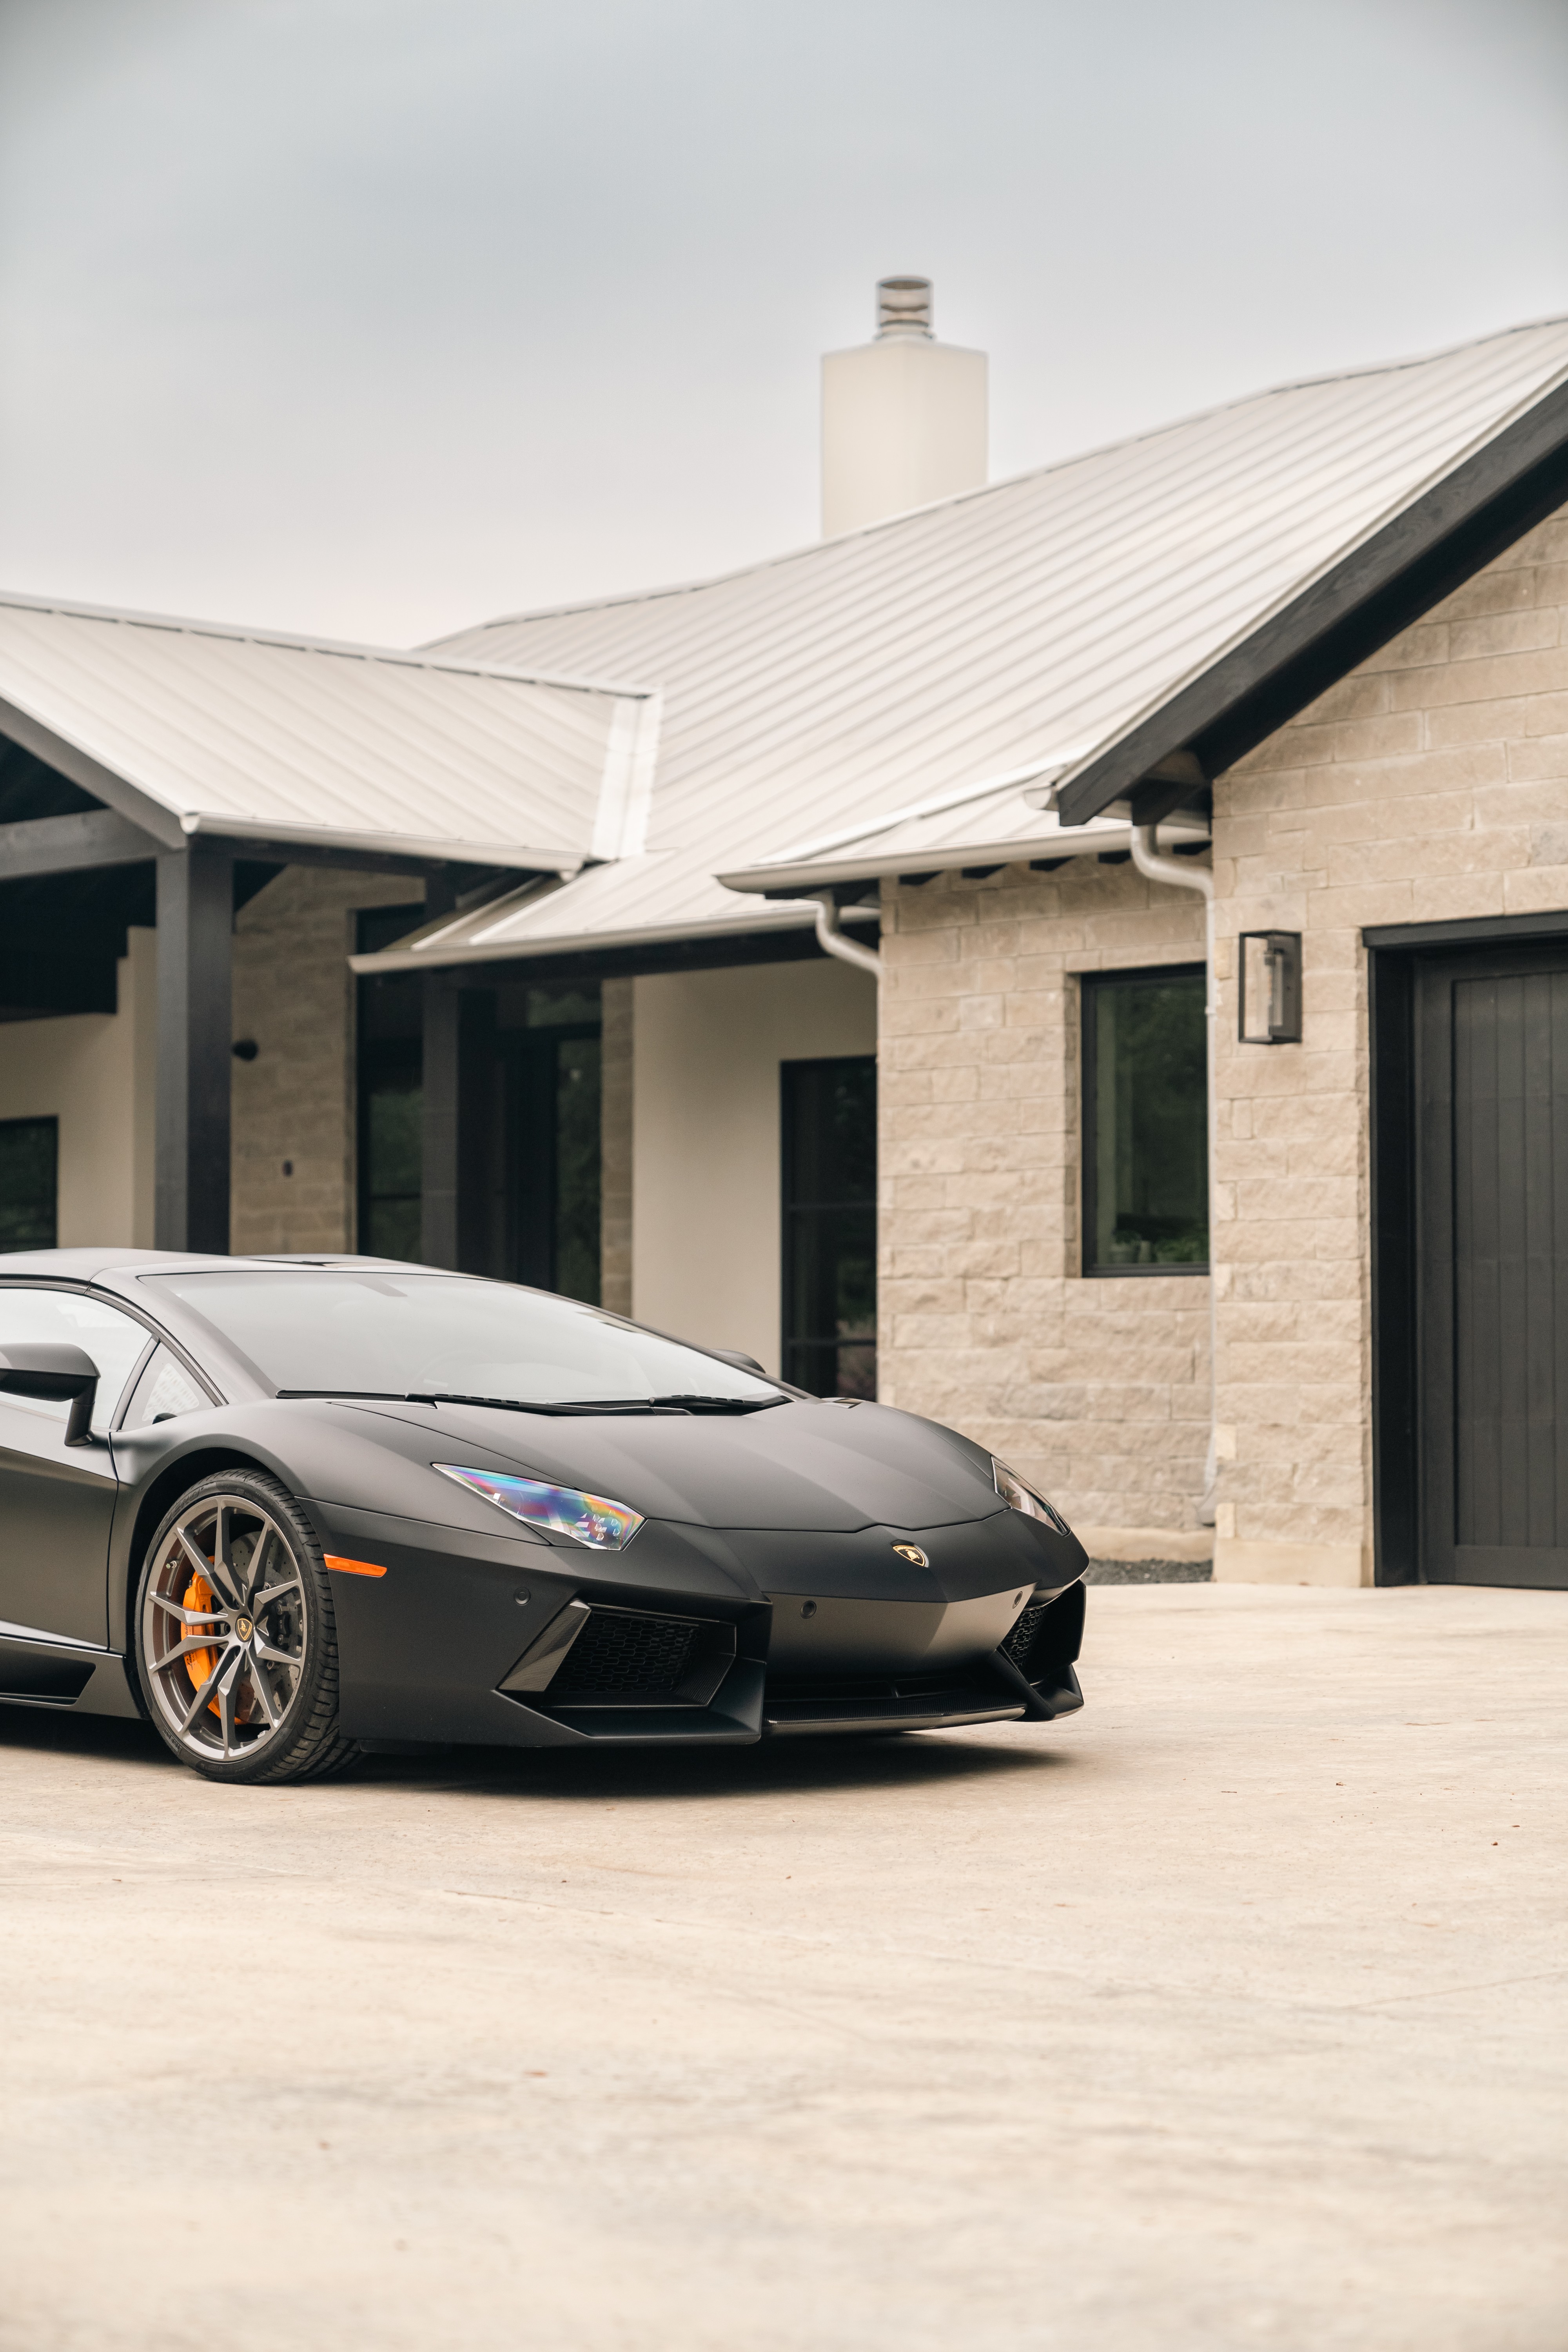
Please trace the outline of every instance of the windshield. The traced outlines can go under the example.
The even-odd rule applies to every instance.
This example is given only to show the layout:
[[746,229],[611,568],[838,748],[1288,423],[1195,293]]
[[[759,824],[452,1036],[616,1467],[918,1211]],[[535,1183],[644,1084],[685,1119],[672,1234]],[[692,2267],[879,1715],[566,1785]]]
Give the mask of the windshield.
[[679,1343],[649,1334],[598,1308],[549,1294],[453,1276],[326,1269],[239,1270],[145,1277],[180,1297],[279,1391],[408,1396],[454,1396],[548,1404],[692,1397],[757,1405],[780,1401],[777,1385]]

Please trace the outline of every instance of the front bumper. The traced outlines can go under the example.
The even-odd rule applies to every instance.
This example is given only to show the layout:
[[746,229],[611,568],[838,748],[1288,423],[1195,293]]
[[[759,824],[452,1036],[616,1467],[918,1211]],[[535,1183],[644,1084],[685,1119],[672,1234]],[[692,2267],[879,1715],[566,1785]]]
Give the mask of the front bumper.
[[[384,1564],[384,1578],[335,1577],[342,1731],[347,1738],[526,1746],[751,1744],[765,1738],[930,1728],[1060,1715],[1083,1704],[1073,1670],[1082,1625],[1081,1549],[1008,1510],[961,1527],[913,1531],[883,1528],[838,1534],[722,1531],[650,1521],[623,1555],[508,1535],[484,1536],[326,1505],[310,1505],[325,1550]],[[923,1559],[900,1558],[894,1544],[911,1545]]]

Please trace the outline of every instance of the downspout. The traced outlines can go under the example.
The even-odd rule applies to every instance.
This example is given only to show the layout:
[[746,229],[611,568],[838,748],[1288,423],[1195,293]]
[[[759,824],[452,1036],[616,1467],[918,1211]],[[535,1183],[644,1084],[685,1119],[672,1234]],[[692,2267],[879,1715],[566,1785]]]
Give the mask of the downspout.
[[1215,1266],[1216,1231],[1215,1215],[1216,1112],[1215,927],[1213,874],[1206,868],[1163,855],[1158,850],[1156,824],[1134,824],[1131,829],[1131,857],[1136,869],[1147,878],[1202,893],[1205,902],[1205,1014],[1208,1200],[1210,1245],[1209,1305],[1210,1334],[1210,1424],[1204,1491],[1197,1514],[1200,1525],[1212,1527],[1215,1521],[1217,1376],[1217,1283]]
[[838,907],[832,890],[811,893],[816,903],[816,934],[819,943],[826,953],[879,978],[882,967],[879,952],[857,943],[843,932]]

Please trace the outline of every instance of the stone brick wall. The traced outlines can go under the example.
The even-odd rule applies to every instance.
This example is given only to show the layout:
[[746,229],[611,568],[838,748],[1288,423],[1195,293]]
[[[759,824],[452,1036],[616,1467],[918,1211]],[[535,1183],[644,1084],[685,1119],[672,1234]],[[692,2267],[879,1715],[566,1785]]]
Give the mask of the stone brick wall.
[[[1364,926],[1568,908],[1568,514],[1544,523],[1222,778],[1215,793],[1216,952],[1219,974],[1216,1181],[1221,1466],[1215,1574],[1355,1582],[1371,1577],[1369,1051]],[[1237,1045],[1234,939],[1272,926],[1303,932],[1305,1035],[1300,1047]]]
[[289,866],[243,908],[237,920],[233,971],[233,1035],[258,1045],[256,1060],[232,1065],[231,1246],[235,1252],[343,1250],[353,1246],[355,1167],[353,977],[345,962],[353,947],[353,914],[356,908],[416,901],[422,894],[418,881]]
[[[1365,926],[1568,908],[1568,512],[1540,527],[1215,783],[1215,857],[1218,987],[1215,1261],[1219,1343],[1216,1576],[1357,1584],[1372,1579],[1369,1059]],[[885,1399],[956,1423],[1042,1483],[1108,1557],[1147,1549],[1150,1530],[1193,1536],[1207,1432],[1206,1283],[1194,1278],[1084,1281],[1079,1268],[1078,972],[1202,955],[1202,910],[1195,898],[1082,859],[1047,877],[1015,867],[984,881],[885,887],[881,1039],[881,1367]],[[1303,933],[1305,1036],[1300,1046],[1243,1046],[1237,1041],[1236,935],[1274,927]]]
[[1195,1537],[1209,1424],[1207,1278],[1171,1275],[1106,1280],[1079,1276],[1078,1083],[1081,971],[1203,959],[1203,908],[1196,895],[1147,884],[1133,868],[1077,858],[1048,876],[1016,866],[981,882],[949,875],[923,887],[885,884],[879,1050],[879,1377],[882,1400],[954,1423],[1039,1482],[1108,1557],[1173,1549],[1149,1541],[1151,1529]]

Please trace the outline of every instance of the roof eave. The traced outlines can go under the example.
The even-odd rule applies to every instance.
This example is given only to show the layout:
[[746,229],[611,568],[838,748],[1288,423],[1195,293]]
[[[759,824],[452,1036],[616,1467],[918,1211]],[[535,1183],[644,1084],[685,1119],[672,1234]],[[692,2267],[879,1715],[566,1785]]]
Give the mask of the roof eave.
[[577,932],[569,931],[484,944],[444,943],[433,939],[427,951],[397,947],[349,958],[350,969],[361,976],[546,959],[557,956],[675,944],[682,941],[748,937],[760,932],[781,932],[815,927],[816,905],[783,902],[766,909],[747,910],[744,916],[666,925],[638,925]]
[[1183,749],[1194,753],[1209,776],[1227,768],[1568,499],[1568,382],[1562,381],[1219,656],[1062,780],[1056,797],[1064,824],[1081,824],[1131,790],[1163,761]]
[[[1107,824],[1092,831],[1023,835],[1008,840],[980,841],[893,852],[868,849],[861,856],[847,850],[835,856],[763,865],[714,877],[725,887],[742,892],[763,894],[788,889],[826,887],[855,880],[871,881],[908,875],[933,876],[947,871],[1039,862],[1053,864],[1088,856],[1127,856],[1131,846],[1131,824]],[[1193,844],[1207,843],[1206,826],[1183,824],[1168,829]]]

